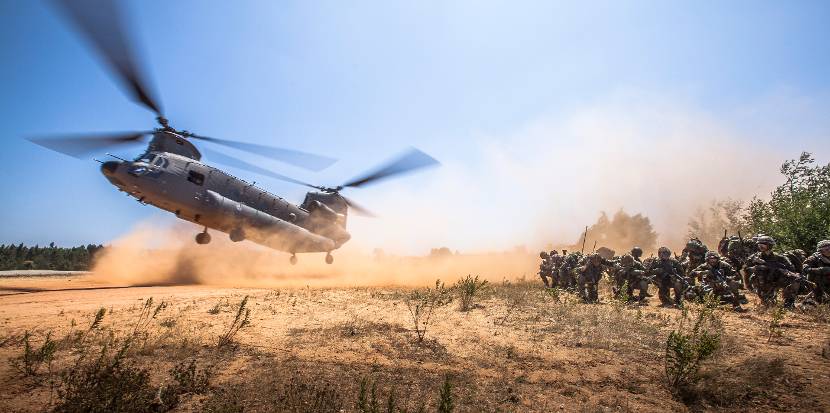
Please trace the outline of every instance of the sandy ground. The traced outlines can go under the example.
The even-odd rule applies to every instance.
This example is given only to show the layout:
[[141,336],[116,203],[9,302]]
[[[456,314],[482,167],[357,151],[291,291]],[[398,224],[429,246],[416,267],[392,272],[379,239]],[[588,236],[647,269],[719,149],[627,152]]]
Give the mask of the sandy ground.
[[[718,311],[724,329],[723,350],[704,365],[697,397],[682,402],[666,389],[663,363],[666,335],[679,323],[680,310],[610,304],[585,305],[566,294],[554,298],[530,282],[492,288],[471,311],[460,312],[456,301],[436,309],[423,343],[417,344],[405,298],[411,289],[389,287],[320,289],[308,288],[280,289],[219,288],[201,285],[141,287],[103,284],[84,275],[67,277],[20,277],[0,279],[0,411],[42,411],[51,408],[58,398],[54,383],[60,370],[71,365],[72,351],[58,351],[53,376],[43,371],[30,378],[22,374],[13,361],[22,354],[21,337],[29,330],[36,341],[50,331],[55,338],[86,328],[99,308],[108,309],[101,327],[117,333],[132,329],[147,298],[168,304],[148,326],[149,343],[134,357],[153,372],[153,382],[163,382],[167,369],[177,361],[193,357],[214,370],[209,394],[186,396],[175,411],[203,411],[212,400],[232,394],[250,411],[279,411],[271,394],[278,394],[288,381],[335,387],[345,400],[344,411],[353,411],[361,379],[377,383],[380,395],[395,391],[400,404],[414,410],[421,403],[434,412],[439,388],[447,374],[453,379],[456,411],[692,411],[704,410],[761,411],[830,411],[830,331],[825,317],[810,313],[786,313],[778,333],[770,339],[771,313],[757,310],[753,301],[745,313]],[[239,332],[235,349],[218,351],[215,343],[233,319],[240,300],[250,295],[251,323]]]

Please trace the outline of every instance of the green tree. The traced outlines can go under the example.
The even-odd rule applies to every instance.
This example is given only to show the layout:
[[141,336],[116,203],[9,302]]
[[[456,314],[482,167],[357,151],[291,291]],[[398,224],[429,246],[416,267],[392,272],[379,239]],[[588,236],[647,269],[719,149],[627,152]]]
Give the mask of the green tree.
[[747,224],[752,231],[769,235],[776,239],[780,249],[790,249],[799,248],[809,252],[814,250],[818,241],[830,238],[830,163],[823,166],[817,164],[810,153],[804,151],[797,160],[789,160],[782,165],[780,171],[787,179],[785,183],[774,190],[769,201],[754,198],[750,204],[746,216]]

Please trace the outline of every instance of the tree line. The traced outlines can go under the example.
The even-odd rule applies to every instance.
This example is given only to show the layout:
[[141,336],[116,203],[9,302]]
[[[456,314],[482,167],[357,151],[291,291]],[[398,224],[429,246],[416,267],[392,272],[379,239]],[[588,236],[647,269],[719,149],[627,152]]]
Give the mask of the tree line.
[[758,233],[772,236],[777,242],[777,248],[782,250],[801,249],[808,253],[815,251],[816,245],[820,240],[830,239],[830,164],[824,165],[818,164],[810,153],[804,151],[798,159],[788,160],[779,169],[785,179],[784,183],[775,188],[767,199],[756,197],[747,203],[739,200],[725,200],[713,201],[709,208],[700,210],[689,222],[689,235],[698,237],[709,245],[717,245],[717,241],[722,237],[726,230],[730,235],[740,233],[747,237]]
[[85,271],[92,267],[95,257],[104,247],[100,245],[89,244],[85,246],[67,247],[59,247],[52,243],[47,246],[42,247],[38,245],[32,246],[26,246],[21,243],[17,245],[0,245],[0,270],[29,270],[33,269],[46,270]]

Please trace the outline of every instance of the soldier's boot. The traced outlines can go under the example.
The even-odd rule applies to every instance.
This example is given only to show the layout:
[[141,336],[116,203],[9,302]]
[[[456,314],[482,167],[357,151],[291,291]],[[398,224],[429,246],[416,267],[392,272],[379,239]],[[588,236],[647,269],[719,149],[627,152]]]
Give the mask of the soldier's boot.
[[598,302],[598,294],[597,285],[595,284],[589,284],[588,290],[588,294],[589,302],[594,303]]
[[782,295],[784,302],[784,307],[790,309],[795,308],[795,303],[797,292],[800,288],[800,284],[797,280],[782,290]]
[[541,278],[543,282],[545,287],[548,288],[549,286],[549,284],[546,276],[541,274],[540,273],[540,278]]
[[658,291],[658,296],[661,302],[661,305],[665,307],[672,307],[673,303],[670,297],[670,291],[668,285],[660,284]]

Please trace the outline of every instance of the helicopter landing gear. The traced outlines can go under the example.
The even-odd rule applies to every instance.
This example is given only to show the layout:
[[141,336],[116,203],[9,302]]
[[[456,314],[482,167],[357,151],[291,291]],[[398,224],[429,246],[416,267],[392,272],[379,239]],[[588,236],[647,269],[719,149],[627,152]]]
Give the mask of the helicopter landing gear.
[[202,232],[197,234],[195,238],[196,243],[200,245],[205,245],[211,242],[211,235],[207,232],[207,228]]
[[240,228],[237,228],[232,230],[229,234],[231,241],[235,242],[239,242],[244,240],[245,239],[245,235],[244,231]]
[[291,257],[290,257],[289,261],[291,265],[296,265],[297,261],[297,259],[296,255],[292,253]]
[[328,264],[332,264],[334,260],[333,256],[328,252],[325,258],[325,262]]

